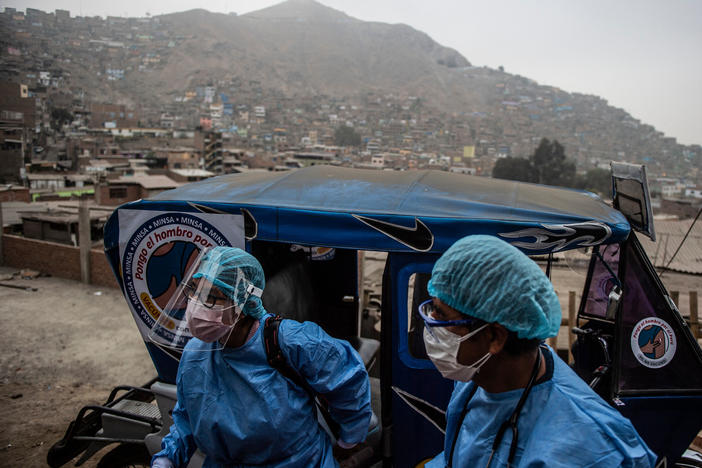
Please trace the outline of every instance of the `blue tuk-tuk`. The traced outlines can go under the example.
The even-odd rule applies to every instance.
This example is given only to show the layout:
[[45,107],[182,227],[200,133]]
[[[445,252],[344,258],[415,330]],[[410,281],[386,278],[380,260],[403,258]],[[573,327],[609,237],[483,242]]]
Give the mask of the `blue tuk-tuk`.
[[[455,241],[469,234],[488,234],[507,240],[527,254],[545,259],[549,272],[555,253],[587,247],[590,259],[579,311],[573,353],[578,374],[630,420],[663,464],[675,465],[702,427],[702,351],[650,263],[633,229],[655,237],[644,172],[641,167],[613,164],[614,209],[589,192],[433,171],[381,171],[315,166],[291,172],[268,172],[226,175],[190,184],[116,208],[105,228],[105,252],[141,332],[159,377],[140,387],[117,387],[104,405],[83,408],[62,439],[48,453],[49,466],[60,466],[82,453],[80,464],[107,444],[120,444],[103,458],[100,467],[147,463],[171,425],[169,411],[175,402],[175,380],[179,355],[146,337],[182,277],[189,260],[204,246],[239,245],[259,259],[267,275],[263,301],[269,313],[318,323],[332,336],[349,340],[364,358],[371,376],[373,408],[379,419],[354,466],[414,467],[443,449],[446,406],[454,383],[441,377],[426,356],[417,306],[428,297],[426,286],[434,261]],[[387,252],[383,275],[379,333],[368,333],[360,275],[363,253],[367,251]],[[641,330],[659,330],[662,344],[654,352],[646,347]]]

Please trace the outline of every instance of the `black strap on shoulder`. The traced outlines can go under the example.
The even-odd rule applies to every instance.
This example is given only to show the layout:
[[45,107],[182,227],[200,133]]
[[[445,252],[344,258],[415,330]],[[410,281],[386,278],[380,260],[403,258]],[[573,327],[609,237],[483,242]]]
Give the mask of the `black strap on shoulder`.
[[327,425],[334,436],[338,439],[340,432],[340,426],[331,416],[328,408],[328,404],[324,397],[313,389],[309,384],[287,361],[280,346],[279,339],[279,330],[280,324],[283,319],[279,316],[271,316],[266,319],[263,332],[264,344],[267,360],[270,366],[278,371],[286,378],[306,391],[319,410]]
[[287,362],[280,346],[278,337],[279,327],[282,320],[281,316],[271,316],[266,319],[263,332],[264,336],[264,342],[267,359],[269,365],[283,374],[287,378],[291,380],[296,384],[304,389],[309,393],[311,389],[305,380],[299,376],[299,374],[292,369]]

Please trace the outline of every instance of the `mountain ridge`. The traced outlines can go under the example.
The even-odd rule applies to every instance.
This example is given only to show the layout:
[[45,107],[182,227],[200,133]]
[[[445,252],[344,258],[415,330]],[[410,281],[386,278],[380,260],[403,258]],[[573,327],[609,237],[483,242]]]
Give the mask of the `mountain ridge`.
[[[241,16],[221,15],[191,11],[158,17],[164,25],[177,28],[187,27],[196,37],[182,45],[202,63],[206,58],[192,42],[200,42],[204,49],[216,50],[218,63],[231,70],[235,64],[243,64],[248,74],[269,87],[324,94],[343,93],[350,89],[383,89],[398,85],[402,87],[431,75],[431,68],[436,65],[452,68],[471,65],[468,61],[455,50],[441,46],[424,33],[402,24],[394,25],[364,22],[313,1],[291,0]],[[164,72],[171,77],[185,76],[195,65],[176,51],[176,59],[169,62]],[[300,5],[307,7],[300,15],[296,8]],[[215,63],[205,64],[202,68],[217,67]],[[278,25],[280,21],[286,22],[284,30]],[[206,21],[204,30],[201,23]]]
[[334,9],[314,0],[286,0],[286,1],[241,15],[241,17],[260,18],[271,20],[299,20],[301,19],[322,21],[337,20],[362,22],[360,20],[352,17],[343,12]]

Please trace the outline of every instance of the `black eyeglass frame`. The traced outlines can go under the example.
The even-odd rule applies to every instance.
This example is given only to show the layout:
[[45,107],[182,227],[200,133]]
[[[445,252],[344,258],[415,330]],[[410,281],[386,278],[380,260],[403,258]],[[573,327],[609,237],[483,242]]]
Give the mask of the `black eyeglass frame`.
[[211,296],[212,298],[212,302],[203,301],[197,291],[197,288],[187,283],[182,283],[183,293],[188,300],[188,301],[192,301],[202,305],[208,308],[212,308],[217,305],[217,301],[230,302],[230,305],[224,306],[224,309],[228,309],[237,306],[230,298],[225,296],[221,297],[213,297],[208,294],[208,301]]

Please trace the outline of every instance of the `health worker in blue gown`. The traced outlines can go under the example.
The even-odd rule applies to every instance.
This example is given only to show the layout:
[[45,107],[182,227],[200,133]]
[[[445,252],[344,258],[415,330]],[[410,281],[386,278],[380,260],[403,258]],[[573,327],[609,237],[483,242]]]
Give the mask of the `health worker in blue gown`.
[[560,305],[551,283],[536,264],[513,246],[495,237],[475,235],[463,238],[450,247],[435,264],[428,287],[432,299],[419,306],[425,324],[424,339],[427,353],[443,376],[456,381],[447,411],[447,427],[443,452],[424,465],[428,468],[458,467],[467,468],[501,467],[653,467],[657,458],[637,433],[632,424],[598,396],[549,348],[542,344],[544,339],[557,334],[561,323]]
[[[162,443],[162,450],[152,457],[152,467],[186,467],[197,448],[205,455],[204,468],[261,466],[283,468],[316,467],[336,467],[331,437],[318,424],[314,404],[306,391],[290,381],[268,364],[262,333],[265,319],[270,316],[264,309],[260,299],[265,283],[263,268],[253,256],[237,248],[215,247],[200,256],[152,330],[150,337],[162,345],[183,348],[177,378],[177,403],[172,414],[174,423]],[[279,345],[287,362],[313,389],[327,400],[331,416],[340,426],[337,444],[346,450],[365,440],[371,417],[370,389],[368,376],[361,358],[347,342],[332,338],[314,323],[282,320],[278,332]]]

